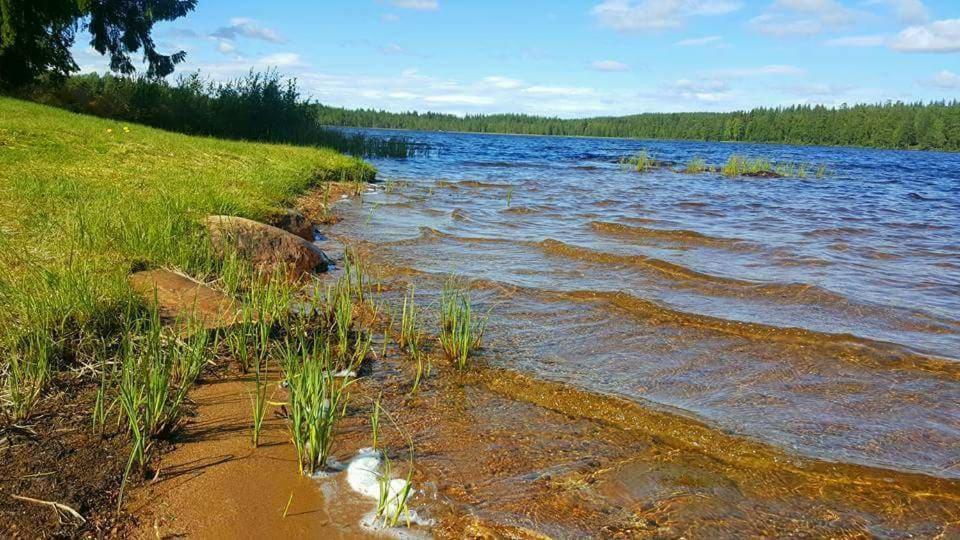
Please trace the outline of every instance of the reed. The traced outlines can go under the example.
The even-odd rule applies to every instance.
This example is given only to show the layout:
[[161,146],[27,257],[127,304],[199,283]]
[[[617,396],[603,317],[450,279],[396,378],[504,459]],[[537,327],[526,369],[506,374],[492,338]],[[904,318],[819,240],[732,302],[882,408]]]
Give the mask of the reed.
[[684,168],[683,172],[690,174],[698,174],[712,171],[712,167],[702,158],[697,157],[690,160]]
[[252,416],[252,443],[254,448],[259,447],[260,437],[266,412],[267,394],[268,383],[264,372],[265,368],[261,370],[261,365],[259,361],[255,365],[253,385],[253,390],[251,394]]
[[738,155],[732,155],[721,169],[721,173],[725,176],[732,177],[754,174],[771,173],[775,173],[774,168],[770,161],[763,158],[748,158]]
[[632,156],[623,158],[620,161],[621,167],[630,168],[638,172],[648,172],[657,168],[660,167],[660,163],[646,150],[643,150]]
[[448,358],[452,360],[460,371],[466,368],[470,356],[476,349],[480,348],[486,323],[486,317],[478,318],[473,311],[469,294],[452,278],[444,285],[441,295],[440,332],[439,341]]
[[372,448],[377,451],[380,433],[380,420],[382,396],[382,390],[374,404],[370,417],[372,437]]
[[506,207],[510,209],[514,188],[512,185],[507,188],[506,199]]
[[326,466],[336,434],[337,425],[344,414],[349,398],[348,391],[354,380],[348,371],[342,381],[338,381],[334,375],[334,366],[331,350],[326,341],[314,340],[311,344],[306,336],[300,335],[292,342],[288,341],[285,346],[283,368],[289,391],[290,429],[298,457],[299,467],[302,474],[315,474]]

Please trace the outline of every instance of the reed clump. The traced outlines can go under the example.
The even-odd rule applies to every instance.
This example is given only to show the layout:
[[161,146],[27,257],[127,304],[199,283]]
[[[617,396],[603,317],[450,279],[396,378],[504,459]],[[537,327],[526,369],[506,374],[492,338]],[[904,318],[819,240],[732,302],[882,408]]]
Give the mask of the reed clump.
[[620,161],[621,167],[629,168],[638,172],[648,172],[661,167],[663,165],[657,160],[646,150],[642,150],[635,155],[623,158]]
[[486,317],[478,317],[473,310],[469,294],[459,285],[455,279],[451,278],[444,286],[441,294],[440,305],[440,332],[439,341],[447,357],[454,362],[458,369],[462,371],[467,367],[469,359],[473,352],[480,348],[487,321]]

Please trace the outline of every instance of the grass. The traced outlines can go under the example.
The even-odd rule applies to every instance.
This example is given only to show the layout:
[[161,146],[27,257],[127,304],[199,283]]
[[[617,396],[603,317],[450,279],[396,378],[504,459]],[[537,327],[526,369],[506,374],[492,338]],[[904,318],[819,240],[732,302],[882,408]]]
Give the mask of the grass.
[[660,167],[660,162],[655,159],[648,151],[643,150],[632,156],[623,158],[620,161],[621,166],[625,168],[630,168],[638,172],[648,172]]
[[332,352],[326,340],[310,340],[307,336],[301,335],[285,345],[283,368],[289,391],[290,430],[298,457],[300,471],[304,474],[314,474],[325,469],[336,434],[336,429],[349,401],[349,388],[355,380],[348,375],[341,381],[336,379]]
[[458,369],[462,371],[467,367],[469,358],[476,349],[480,348],[486,323],[486,318],[478,318],[473,311],[469,294],[452,277],[444,286],[441,294],[440,305],[440,334],[439,341],[447,357],[454,362]]
[[690,174],[697,174],[707,172],[712,172],[713,168],[702,158],[697,157],[692,159],[688,162],[683,171],[684,172]]
[[99,337],[117,334],[121,314],[137,303],[125,279],[131,270],[171,265],[199,278],[214,277],[223,269],[222,282],[237,289],[241,278],[235,265],[214,259],[198,221],[204,215],[216,213],[266,220],[299,194],[321,181],[346,179],[357,181],[373,178],[374,168],[358,160],[324,149],[227,141],[175,134],[140,126],[89,117],[14,99],[0,98],[0,271],[0,307],[6,318],[0,330],[0,372],[3,378],[4,415],[21,419],[28,417],[50,376],[96,354]]
[[738,155],[732,155],[721,169],[721,173],[725,176],[731,177],[769,173],[775,173],[773,166],[769,160],[762,158],[748,158]]

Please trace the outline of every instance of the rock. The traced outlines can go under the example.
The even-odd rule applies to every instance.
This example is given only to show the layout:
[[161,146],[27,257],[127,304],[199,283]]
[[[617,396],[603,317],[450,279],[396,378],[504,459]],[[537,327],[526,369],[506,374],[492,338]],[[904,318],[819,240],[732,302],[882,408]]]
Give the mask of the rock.
[[204,221],[210,235],[213,248],[221,256],[229,249],[236,249],[238,254],[250,261],[260,269],[268,271],[284,271],[292,278],[296,279],[313,272],[325,272],[331,263],[328,257],[316,246],[300,237],[276,227],[240,217],[228,216],[209,216]]
[[150,270],[131,274],[128,279],[131,287],[149,304],[157,303],[161,319],[181,325],[184,329],[191,328],[191,322],[198,323],[205,329],[210,330],[224,328],[233,325],[239,320],[240,314],[238,307],[230,297],[188,277],[168,270]]
[[271,224],[276,227],[302,238],[309,242],[313,242],[315,238],[314,235],[314,224],[303,215],[300,211],[293,209],[287,209],[273,219]]

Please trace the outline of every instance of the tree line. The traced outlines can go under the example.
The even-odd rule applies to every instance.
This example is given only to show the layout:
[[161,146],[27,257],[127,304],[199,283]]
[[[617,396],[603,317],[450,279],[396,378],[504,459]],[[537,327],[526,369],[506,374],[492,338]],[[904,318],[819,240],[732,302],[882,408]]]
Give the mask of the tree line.
[[625,116],[566,119],[515,114],[465,115],[409,112],[399,113],[368,109],[355,110],[315,105],[317,119],[323,125],[402,129],[570,136],[583,136],[783,143],[790,144],[960,151],[960,100],[912,103],[894,102],[835,107],[801,105],[722,113],[648,113]]

